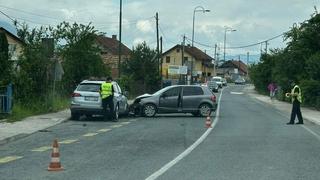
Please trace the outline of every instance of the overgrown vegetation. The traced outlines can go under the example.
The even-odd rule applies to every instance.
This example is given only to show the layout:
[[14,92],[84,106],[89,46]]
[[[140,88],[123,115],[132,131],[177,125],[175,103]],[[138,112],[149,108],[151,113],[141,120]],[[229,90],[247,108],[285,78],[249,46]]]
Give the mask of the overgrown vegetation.
[[120,85],[130,92],[131,96],[140,95],[144,93],[152,93],[159,89],[160,85],[160,77],[158,69],[158,64],[156,56],[156,51],[152,49],[144,42],[134,47],[132,51],[131,58],[122,64],[122,69],[123,75],[120,80]]
[[[43,27],[30,29],[25,23],[22,27],[17,27],[18,36],[24,42],[23,51],[18,61],[19,70],[14,73],[13,84],[14,82],[14,106],[12,114],[9,118],[9,121],[16,121],[31,115],[57,111],[68,107],[69,103],[69,96],[79,82],[90,77],[104,77],[110,74],[110,70],[104,65],[100,54],[100,50],[96,45],[96,37],[101,34],[90,24],[86,25],[74,23],[70,24],[66,22],[62,22],[56,27]],[[57,62],[61,64],[64,72],[62,79],[57,81],[55,70]],[[0,52],[1,62],[1,67],[12,67],[4,60],[8,56]],[[52,48],[51,52],[45,40],[53,40]],[[9,77],[2,76],[0,77],[5,77],[6,83],[11,82]],[[0,34],[0,43],[5,43],[2,39]],[[2,46],[7,47],[7,45],[0,45],[2,51]],[[5,48],[3,52],[8,52]],[[1,69],[1,73],[6,71]],[[12,73],[5,73],[10,75]]]
[[267,91],[267,85],[272,81],[277,83],[281,88],[279,96],[284,101],[284,93],[290,91],[289,81],[292,80],[297,82],[301,86],[303,97],[303,104],[309,106],[313,106],[320,109],[320,33],[320,14],[315,14],[308,20],[297,26],[293,26],[285,35],[285,39],[287,42],[287,46],[282,49],[275,49],[271,51],[271,53],[263,55],[259,63],[251,66],[249,74],[256,88],[259,92],[264,93]]

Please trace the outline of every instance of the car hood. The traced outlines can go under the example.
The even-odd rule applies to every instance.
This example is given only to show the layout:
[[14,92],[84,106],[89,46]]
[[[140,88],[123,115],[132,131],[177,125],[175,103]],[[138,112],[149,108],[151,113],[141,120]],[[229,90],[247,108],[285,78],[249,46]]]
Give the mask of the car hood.
[[141,95],[135,98],[134,102],[140,102],[141,99],[147,98],[153,96],[150,94],[144,94],[142,95]]

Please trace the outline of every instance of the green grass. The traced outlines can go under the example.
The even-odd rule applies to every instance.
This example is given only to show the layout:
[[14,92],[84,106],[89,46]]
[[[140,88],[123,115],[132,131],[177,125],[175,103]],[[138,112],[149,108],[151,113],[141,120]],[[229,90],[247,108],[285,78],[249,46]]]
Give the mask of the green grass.
[[14,104],[12,112],[10,115],[6,115],[7,121],[8,122],[15,122],[20,121],[27,117],[42,114],[54,112],[65,109],[69,107],[70,102],[69,98],[59,97],[55,97],[51,96],[45,101],[35,101],[27,103],[23,103],[23,104],[18,102]]

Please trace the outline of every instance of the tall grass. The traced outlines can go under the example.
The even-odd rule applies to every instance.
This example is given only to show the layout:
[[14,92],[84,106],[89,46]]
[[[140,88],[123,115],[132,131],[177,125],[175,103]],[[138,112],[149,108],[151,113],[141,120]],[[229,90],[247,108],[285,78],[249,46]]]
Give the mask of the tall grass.
[[57,112],[57,111],[65,109],[69,107],[70,102],[69,98],[55,95],[57,96],[50,95],[44,100],[30,99],[30,101],[26,103],[16,102],[14,102],[13,108],[11,114],[7,116],[7,121],[10,122],[14,122],[22,120],[27,117],[35,115],[43,114],[53,112]]

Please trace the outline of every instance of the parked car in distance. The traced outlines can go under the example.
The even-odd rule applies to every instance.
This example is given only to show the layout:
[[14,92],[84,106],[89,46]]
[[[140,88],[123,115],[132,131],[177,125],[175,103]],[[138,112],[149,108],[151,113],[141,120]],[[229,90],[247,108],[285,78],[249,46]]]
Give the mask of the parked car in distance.
[[217,83],[215,81],[209,80],[208,82],[207,80],[206,86],[213,92],[218,92],[219,91],[219,87]]
[[[70,112],[71,110],[71,118],[74,120],[78,120],[81,115],[85,115],[89,117],[93,115],[103,115],[102,100],[100,94],[100,86],[105,81],[99,81],[83,80],[77,87],[72,94],[71,101]],[[114,95],[113,101],[114,103],[114,113],[108,115],[115,121],[117,121],[120,114],[128,114],[129,110],[127,98],[122,91],[118,83],[113,81]]]
[[141,115],[149,117],[155,116],[158,113],[191,113],[195,116],[207,116],[217,108],[216,97],[208,87],[195,85],[174,85],[162,89],[153,94],[145,94],[137,97],[132,105],[130,109],[137,115]]
[[238,77],[235,81],[235,84],[240,84],[241,85],[245,84],[245,82],[244,78],[239,77],[239,79]]
[[223,83],[222,77],[216,76],[214,77],[212,77],[211,81],[215,81],[218,85],[220,89],[221,87],[222,89]]

